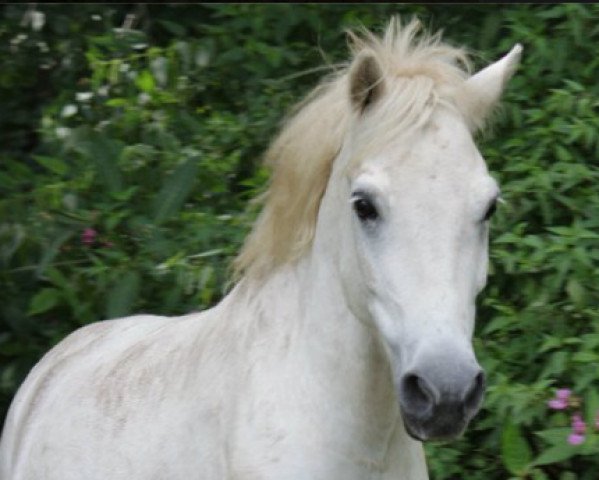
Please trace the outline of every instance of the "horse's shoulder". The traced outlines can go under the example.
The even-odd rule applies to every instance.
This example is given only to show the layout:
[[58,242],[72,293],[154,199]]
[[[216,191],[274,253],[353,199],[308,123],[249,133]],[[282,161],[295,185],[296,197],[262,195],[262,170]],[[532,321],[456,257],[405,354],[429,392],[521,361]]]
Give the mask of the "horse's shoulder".
[[46,353],[38,365],[62,363],[69,358],[76,356],[84,356],[88,355],[100,346],[105,347],[112,343],[121,343],[129,341],[133,341],[167,322],[169,318],[150,315],[137,315],[118,319],[99,321],[84,326],[72,332]]
[[[162,317],[148,316],[137,316],[120,319],[96,322],[83,326],[68,335],[43,356],[41,360],[36,364],[23,383],[15,396],[8,414],[3,437],[4,448],[16,448],[20,443],[20,431],[34,419],[47,398],[53,395],[56,385],[71,374],[74,365],[78,364],[98,346],[136,326],[146,324],[145,328],[162,321]],[[13,440],[13,435],[17,435]]]
[[28,404],[39,399],[42,394],[53,382],[57,378],[74,363],[89,355],[99,347],[107,345],[120,336],[138,334],[154,325],[164,323],[167,319],[163,317],[144,315],[138,315],[119,319],[101,321],[88,324],[74,331],[68,335],[47,352],[34,367],[19,390],[15,399],[17,405]]

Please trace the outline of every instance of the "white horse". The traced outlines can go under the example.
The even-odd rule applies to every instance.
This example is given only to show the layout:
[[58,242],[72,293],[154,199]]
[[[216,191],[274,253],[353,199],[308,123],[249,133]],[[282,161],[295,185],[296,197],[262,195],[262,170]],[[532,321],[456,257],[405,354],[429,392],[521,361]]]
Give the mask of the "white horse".
[[471,347],[476,296],[486,283],[488,221],[500,193],[472,139],[495,104],[518,62],[521,48],[518,44],[500,60],[470,77],[464,51],[443,44],[438,36],[418,35],[418,22],[403,26],[394,18],[381,39],[369,33],[352,34],[353,57],[349,65],[323,84],[296,110],[266,154],[274,172],[262,212],[236,263],[240,280],[219,305],[207,311],[174,318],[143,315],[92,324],[74,332],[38,362],[15,397],[5,424],[0,454],[1,480],[244,480],[427,479],[427,471],[421,441],[460,436],[482,401],[485,380]]

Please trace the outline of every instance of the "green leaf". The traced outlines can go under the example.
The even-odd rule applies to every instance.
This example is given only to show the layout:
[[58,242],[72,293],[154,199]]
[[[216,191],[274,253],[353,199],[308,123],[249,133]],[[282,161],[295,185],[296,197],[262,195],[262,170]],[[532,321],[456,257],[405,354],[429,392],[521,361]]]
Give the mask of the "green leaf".
[[568,280],[566,287],[566,291],[568,295],[574,304],[579,306],[585,304],[586,294],[586,290],[576,278],[572,278]]
[[106,310],[106,317],[110,319],[125,316],[130,313],[138,294],[140,285],[140,277],[138,273],[134,271],[129,271],[122,276],[114,285],[108,294]]
[[38,162],[38,163],[46,168],[52,172],[60,175],[64,175],[68,171],[68,167],[66,163],[59,159],[52,157],[36,155],[32,157]]
[[106,186],[109,191],[121,191],[123,182],[121,174],[117,162],[123,149],[122,143],[92,130],[88,127],[80,127],[73,132],[69,139],[68,147],[80,153],[88,160],[94,164],[96,171],[101,182]]
[[529,445],[522,435],[519,428],[514,423],[507,423],[503,430],[501,442],[502,442],[502,448],[501,453],[503,462],[509,472],[515,475],[520,475],[524,473],[530,465],[532,458],[532,453]]
[[543,471],[539,469],[536,469],[531,472],[532,480],[549,480],[549,478]]
[[560,161],[567,162],[571,161],[572,157],[571,153],[565,148],[564,147],[560,145],[556,145],[555,148],[555,152],[557,157]]
[[161,20],[158,20],[157,23],[158,23],[164,27],[164,28],[175,36],[184,36],[186,32],[185,28],[177,23],[169,20],[163,20],[165,19]]
[[596,416],[599,415],[599,393],[594,389],[590,389],[585,396],[586,417],[589,422],[594,423]]
[[[591,434],[586,436],[584,443],[580,447],[580,455],[591,455],[596,456],[599,452],[599,436]],[[594,419],[595,416],[590,417]]]
[[166,181],[156,198],[154,204],[154,219],[157,224],[160,224],[178,211],[191,191],[194,185],[198,171],[198,161],[194,158],[190,158],[175,170]]
[[581,363],[596,364],[599,359],[599,354],[594,353],[589,351],[581,351],[575,353],[572,357],[573,361]]
[[579,452],[579,448],[575,446],[571,445],[564,441],[564,443],[560,445],[555,445],[546,450],[533,461],[533,465],[543,465],[561,462],[570,458]]
[[557,337],[551,336],[547,336],[545,340],[539,349],[539,353],[543,353],[553,349],[561,347],[562,343],[563,343],[562,339]]
[[544,430],[539,432],[535,432],[538,437],[542,438],[553,446],[557,445],[561,445],[567,442],[567,438],[571,430],[569,427],[557,427]]
[[118,98],[112,98],[106,101],[106,106],[115,107],[121,107],[127,105],[128,103],[126,99],[116,97]]
[[149,93],[155,90],[155,82],[153,77],[151,73],[147,70],[143,70],[137,77],[135,81],[136,85],[143,91]]
[[35,274],[36,278],[41,279],[43,278],[46,269],[54,259],[58,255],[60,251],[60,247],[69,240],[71,236],[75,233],[71,231],[63,231],[53,240],[49,247],[45,250],[43,255],[36,269]]
[[28,311],[28,315],[35,315],[46,312],[51,309],[57,305],[60,299],[60,291],[54,288],[45,288],[36,294],[32,299],[30,303]]
[[15,253],[26,239],[26,231],[22,224],[0,224],[0,259],[3,265],[8,265],[8,264]]

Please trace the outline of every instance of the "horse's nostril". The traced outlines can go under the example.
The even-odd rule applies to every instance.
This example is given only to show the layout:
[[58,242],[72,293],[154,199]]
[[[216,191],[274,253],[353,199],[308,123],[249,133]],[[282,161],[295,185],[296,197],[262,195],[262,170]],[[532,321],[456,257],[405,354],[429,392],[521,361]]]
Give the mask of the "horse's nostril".
[[412,412],[422,414],[432,408],[435,402],[435,392],[432,386],[424,378],[414,374],[406,374],[403,379],[401,393],[404,406]]
[[464,398],[464,406],[466,410],[477,410],[479,406],[483,396],[485,388],[485,373],[481,370],[474,379],[470,388],[467,392]]

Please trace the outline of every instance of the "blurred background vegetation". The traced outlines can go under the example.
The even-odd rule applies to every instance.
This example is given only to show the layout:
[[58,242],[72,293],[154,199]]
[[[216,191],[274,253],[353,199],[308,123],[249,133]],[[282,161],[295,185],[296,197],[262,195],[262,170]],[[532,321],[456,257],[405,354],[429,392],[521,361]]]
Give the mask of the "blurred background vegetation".
[[[16,388],[41,355],[71,331],[86,323],[137,312],[175,315],[215,305],[226,289],[230,263],[256,214],[247,201],[262,190],[268,175],[260,166],[260,156],[288,108],[315,85],[330,66],[348,58],[343,29],[361,24],[380,30],[391,14],[418,15],[432,30],[443,28],[446,40],[473,50],[477,69],[505,53],[518,41],[524,45],[523,63],[506,91],[503,111],[492,133],[478,141],[506,201],[492,222],[491,269],[488,287],[481,297],[475,347],[488,376],[488,392],[483,409],[462,440],[451,443],[426,445],[431,479],[493,480],[511,478],[596,480],[599,469],[599,438],[594,425],[599,403],[599,118],[599,4],[511,5],[274,4],[186,5],[1,5],[0,9],[0,332],[0,419],[4,416]],[[587,422],[585,441],[579,445],[568,444],[571,414],[580,411]],[[558,387],[573,389],[569,408],[549,411],[547,401]]]

